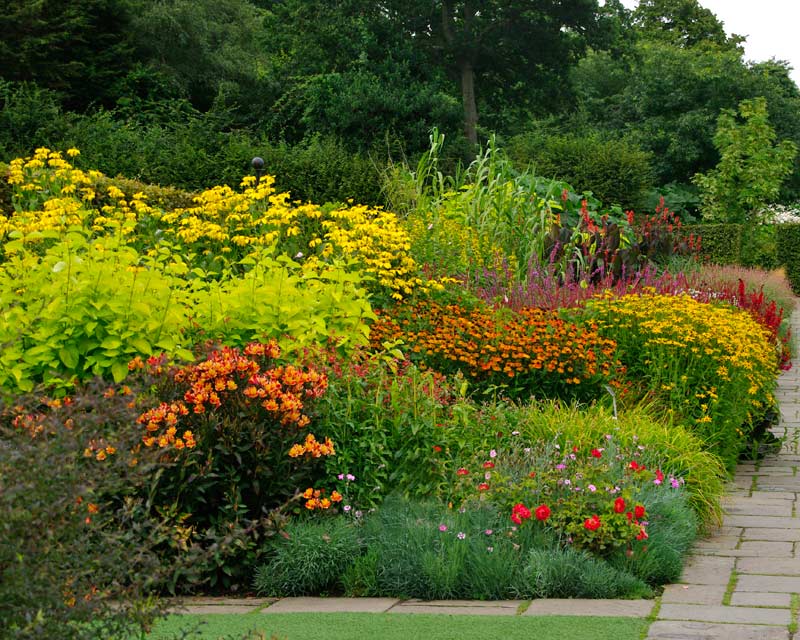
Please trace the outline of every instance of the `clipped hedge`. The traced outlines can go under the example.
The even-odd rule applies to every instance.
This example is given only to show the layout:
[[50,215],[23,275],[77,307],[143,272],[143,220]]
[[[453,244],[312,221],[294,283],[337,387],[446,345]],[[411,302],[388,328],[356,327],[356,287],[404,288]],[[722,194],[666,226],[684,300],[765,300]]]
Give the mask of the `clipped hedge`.
[[537,175],[556,178],[567,182],[582,191],[590,191],[607,206],[617,204],[627,209],[639,209],[643,204],[646,193],[653,186],[652,156],[630,141],[623,139],[607,139],[594,134],[585,136],[567,135],[555,135],[537,132],[529,132],[514,137],[509,141],[508,152],[512,160],[520,169],[532,164]]
[[701,237],[701,253],[710,263],[723,265],[734,264],[740,264],[742,251],[743,237],[743,226],[736,224],[698,224],[696,225],[683,225],[682,230],[687,237],[691,234]]
[[778,262],[784,267],[793,291],[800,296],[800,224],[788,224],[778,226],[776,241]]

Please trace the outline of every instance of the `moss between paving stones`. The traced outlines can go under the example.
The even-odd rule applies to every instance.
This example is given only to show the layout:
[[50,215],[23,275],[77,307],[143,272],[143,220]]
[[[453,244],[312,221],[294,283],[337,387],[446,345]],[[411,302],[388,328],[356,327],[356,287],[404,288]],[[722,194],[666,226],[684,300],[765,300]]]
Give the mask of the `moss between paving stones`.
[[[306,640],[312,638],[316,640],[407,640],[411,638],[424,638],[428,640],[485,640],[489,638],[502,638],[506,640],[529,640],[534,637],[538,640],[640,640],[649,622],[644,619],[597,617],[535,616],[528,617],[510,616],[477,616],[370,614],[273,614],[267,617],[254,613],[245,615],[173,616],[158,623],[152,633],[146,637],[151,640],[162,640],[186,637],[200,640],[225,638],[229,640],[249,639],[254,640]],[[181,635],[187,630],[197,630],[199,634]]]

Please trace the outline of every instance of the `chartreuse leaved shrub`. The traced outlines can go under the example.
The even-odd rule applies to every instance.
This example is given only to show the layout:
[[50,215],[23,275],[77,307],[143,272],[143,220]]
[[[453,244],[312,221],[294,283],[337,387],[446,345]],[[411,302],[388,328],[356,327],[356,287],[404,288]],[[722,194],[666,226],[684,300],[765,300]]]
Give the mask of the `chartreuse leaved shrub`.
[[8,392],[30,390],[37,384],[67,388],[74,382],[100,375],[119,382],[128,374],[128,362],[135,357],[165,352],[189,361],[193,343],[211,340],[238,347],[254,340],[273,338],[292,351],[330,340],[343,351],[367,342],[367,322],[373,315],[358,273],[336,265],[305,268],[285,257],[273,258],[262,252],[247,260],[247,270],[241,276],[228,271],[219,279],[209,277],[197,268],[190,270],[179,253],[165,246],[145,257],[115,237],[87,238],[83,232],[70,231],[60,240],[56,232],[45,232],[42,237],[57,236],[47,250],[18,241],[5,244],[7,258],[0,268],[0,389]]
[[746,445],[753,426],[773,405],[778,370],[776,355],[769,332],[746,311],[719,304],[698,302],[686,294],[675,296],[645,294],[598,298],[587,304],[587,314],[598,326],[600,335],[616,341],[619,357],[627,368],[628,379],[638,386],[638,392],[656,398],[684,424],[696,430],[708,448],[718,454],[729,468],[734,465],[739,454]]

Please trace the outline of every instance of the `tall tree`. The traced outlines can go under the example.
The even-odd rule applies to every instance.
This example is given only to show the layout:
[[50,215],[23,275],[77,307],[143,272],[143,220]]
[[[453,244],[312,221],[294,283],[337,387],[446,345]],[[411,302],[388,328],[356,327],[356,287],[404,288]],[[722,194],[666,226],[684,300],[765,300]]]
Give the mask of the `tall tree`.
[[397,19],[401,21],[410,37],[428,52],[432,63],[445,66],[459,83],[463,108],[464,132],[468,142],[477,143],[479,94],[484,92],[489,102],[492,92],[500,92],[506,101],[512,96],[517,99],[530,100],[541,80],[552,81],[554,75],[560,78],[584,51],[590,36],[590,29],[596,25],[599,8],[597,0],[482,0],[390,0],[387,7]]
[[690,47],[702,44],[711,44],[725,48],[735,48],[740,46],[744,39],[737,35],[727,36],[723,24],[712,11],[700,5],[698,0],[641,0],[634,13],[634,22],[647,38],[662,40],[678,46]]
[[82,108],[92,103],[103,103],[109,101],[115,79],[126,73],[133,61],[129,27],[131,13],[127,0],[5,0],[0,11],[0,78],[7,80],[34,82],[41,87],[58,92],[67,107]]

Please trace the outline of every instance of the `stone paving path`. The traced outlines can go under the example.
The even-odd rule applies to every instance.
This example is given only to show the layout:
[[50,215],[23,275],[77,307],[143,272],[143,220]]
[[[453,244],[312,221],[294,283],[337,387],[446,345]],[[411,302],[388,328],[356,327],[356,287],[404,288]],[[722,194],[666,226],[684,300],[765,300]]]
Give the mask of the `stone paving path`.
[[[422,613],[493,615],[573,615],[655,617],[646,640],[795,640],[800,602],[800,445],[800,366],[799,362],[791,371],[782,374],[777,393],[783,419],[774,432],[785,439],[780,453],[757,464],[740,464],[723,503],[725,514],[722,526],[709,537],[698,542],[678,584],[667,586],[660,601],[638,600],[569,600],[503,601],[499,602],[402,600],[387,598],[252,598],[236,599],[192,598],[185,600],[180,613],[216,613],[363,612],[400,614]],[[800,309],[792,320],[793,335],[800,336]]]

